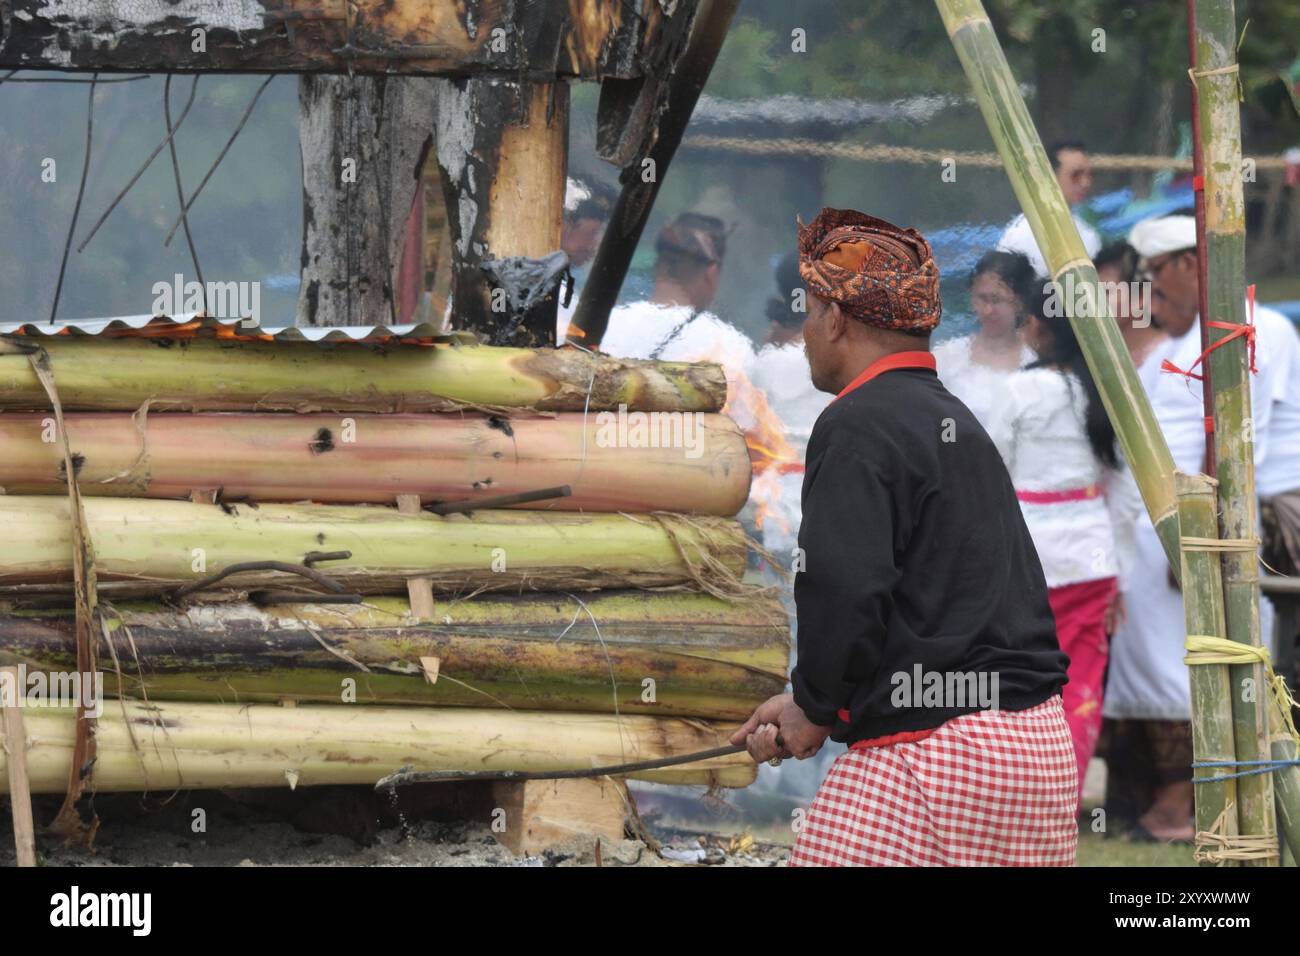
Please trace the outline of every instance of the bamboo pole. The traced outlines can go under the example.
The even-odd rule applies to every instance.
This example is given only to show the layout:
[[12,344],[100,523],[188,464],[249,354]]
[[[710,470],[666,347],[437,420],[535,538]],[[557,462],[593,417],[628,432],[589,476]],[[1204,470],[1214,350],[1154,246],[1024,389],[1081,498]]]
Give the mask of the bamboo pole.
[[[419,495],[423,502],[461,501],[569,484],[573,495],[526,505],[539,510],[654,511],[735,515],[748,497],[751,467],[744,435],[727,416],[712,414],[668,416],[661,421],[609,413],[537,415],[380,415],[181,413],[157,412],[136,416],[120,413],[72,413],[65,418],[83,496],[187,498],[194,488],[222,489],[226,500],[390,503],[397,494]],[[66,494],[66,472],[59,445],[48,442],[48,413],[0,413],[0,487],[8,494]]]
[[[421,707],[233,705],[123,701],[107,703],[97,725],[97,758],[93,781],[98,792],[369,784],[404,767],[417,771],[472,769],[538,771],[580,768],[682,755],[724,746],[734,725],[649,717]],[[60,793],[67,785],[76,711],[68,707],[30,708],[26,715],[32,745],[28,757],[33,793]],[[680,768],[650,771],[634,776],[652,781],[711,782],[730,787],[746,787],[757,775],[753,761],[744,752]]]
[[[108,596],[161,594],[212,575],[231,565],[271,561],[297,564],[313,553],[350,550],[351,558],[327,561],[316,568],[350,591],[405,594],[407,578],[427,576],[439,592],[465,593],[471,590],[583,590],[606,587],[656,587],[692,584],[705,589],[738,593],[746,559],[746,542],[739,525],[729,519],[667,515],[613,515],[504,511],[408,516],[386,507],[296,505],[222,506],[175,501],[90,498],[84,502],[88,535],[95,544],[98,593]],[[67,593],[72,579],[71,538],[67,500],[51,497],[0,496],[0,591],[11,593]],[[288,587],[308,594],[322,587],[281,569],[245,572],[218,583],[217,588]]]
[[[489,595],[438,605],[432,620],[412,622],[406,600],[376,597],[364,605],[289,605],[260,609],[244,602],[199,604],[182,610],[146,603],[105,607],[99,659],[108,663],[103,690],[110,696],[189,701],[458,706],[697,717],[743,721],[757,705],[784,689],[789,656],[789,630],[780,604],[768,596],[736,604],[685,592],[606,592],[577,599],[548,595]],[[24,611],[0,604],[0,663],[23,664],[29,673],[76,671],[71,615],[64,611]],[[420,661],[431,656],[440,660],[437,682],[426,681]]]
[[[23,692],[19,669],[15,667],[0,668],[0,674],[9,685],[6,691],[0,682],[0,716],[2,716],[3,746],[0,750],[5,754],[16,854],[17,867],[36,867],[34,818],[31,803],[30,783],[27,762],[27,737],[18,697]],[[76,659],[75,638],[73,634],[72,659]],[[5,699],[3,695],[13,694],[13,700]]]
[[546,411],[652,410],[718,412],[726,402],[726,381],[720,366],[617,359],[577,349],[519,349],[453,344],[321,343],[240,338],[223,329],[219,337],[204,330],[188,337],[60,335],[0,336],[0,408],[44,410],[49,402],[25,356],[33,345],[47,348],[65,410],[136,411],[147,401],[155,407],[196,411],[393,412],[462,411],[468,406],[530,408]]
[[[1228,763],[1236,759],[1229,668],[1220,664],[1197,664],[1189,667],[1194,759],[1196,763]],[[1184,608],[1187,634],[1221,638],[1226,636],[1221,565],[1218,553],[1200,548],[1182,551]],[[1189,537],[1206,539],[1217,537],[1217,520],[1213,478],[1177,473],[1176,478],[1181,531]],[[1195,813],[1197,834],[1217,834],[1230,837],[1238,835],[1237,806],[1238,780],[1231,779],[1195,785]],[[1197,781],[1224,775],[1226,767],[1198,767],[1193,774]],[[1213,860],[1206,859],[1201,865],[1216,865]]]
[[935,0],[951,40],[965,70],[1019,202],[1047,262],[1129,464],[1175,575],[1181,571],[1172,458],[1118,329],[1108,315],[1104,296],[1097,295],[1098,277],[1084,247],[1017,84],[980,0]]
[[1300,776],[1294,763],[1300,755],[1292,731],[1293,724],[1288,713],[1283,712],[1284,705],[1274,696],[1269,706],[1270,730],[1270,754],[1273,760],[1285,762],[1290,765],[1279,768],[1274,775],[1275,809],[1279,833],[1284,837],[1286,847],[1289,851],[1290,866],[1295,866],[1300,855]]
[[[1233,0],[1197,0],[1195,6],[1197,62],[1194,78],[1198,93],[1205,176],[1206,209],[1205,232],[1208,314],[1201,316],[1213,345],[1233,332],[1209,324],[1245,325],[1245,232],[1238,73],[1236,58],[1237,32]],[[1254,477],[1254,441],[1246,339],[1240,336],[1213,350],[1207,362],[1212,383],[1221,538],[1244,543],[1223,553],[1223,576],[1228,639],[1260,647],[1257,501]],[[1261,664],[1232,667],[1236,752],[1240,761],[1269,759],[1267,693]],[[1243,777],[1238,785],[1241,833],[1264,836],[1277,834],[1272,773]]]
[[[1203,188],[1194,188],[1194,209],[1198,241],[1196,252],[1198,287],[1198,315],[1203,316],[1209,315],[1208,298],[1208,263],[1205,237],[1206,221],[1205,193]],[[1193,182],[1204,182],[1204,162],[1199,95],[1197,84],[1193,81],[1191,88]],[[1185,0],[1189,62],[1193,72],[1198,64],[1195,0]],[[1212,430],[1206,429],[1206,473],[1213,478],[1217,468],[1214,434]],[[1212,419],[1214,412],[1211,380],[1208,376],[1202,381],[1204,415],[1207,420]],[[1199,329],[1202,351],[1209,345],[1208,324],[1201,322]]]

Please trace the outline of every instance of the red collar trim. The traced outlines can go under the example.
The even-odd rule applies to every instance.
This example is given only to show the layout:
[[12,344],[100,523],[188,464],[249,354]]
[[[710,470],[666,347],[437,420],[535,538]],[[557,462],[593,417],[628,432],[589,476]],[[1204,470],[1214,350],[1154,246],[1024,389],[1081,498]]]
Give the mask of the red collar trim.
[[937,367],[933,353],[926,351],[905,351],[891,354],[874,362],[837,394],[836,399],[840,398],[881,374],[888,371],[904,368],[924,368],[934,371]]

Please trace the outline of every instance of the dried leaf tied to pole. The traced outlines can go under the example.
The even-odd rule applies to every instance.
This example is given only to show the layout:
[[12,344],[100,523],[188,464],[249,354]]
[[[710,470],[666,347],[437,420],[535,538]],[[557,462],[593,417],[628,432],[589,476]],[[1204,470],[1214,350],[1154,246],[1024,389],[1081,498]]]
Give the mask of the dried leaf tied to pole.
[[[78,671],[80,675],[93,675],[98,671],[96,658],[97,640],[94,634],[97,601],[93,547],[89,536],[79,488],[76,469],[65,427],[62,406],[56,387],[48,353],[41,347],[28,353],[28,359],[52,406],[67,479],[71,521],[72,561],[74,580],[75,626]],[[96,757],[94,730],[95,718],[87,711],[86,700],[77,701],[77,714],[73,753],[65,799],[49,829],[61,836],[83,839],[87,845],[92,844],[98,827],[98,817],[92,812],[90,823],[84,822],[76,806],[90,777]],[[82,687],[85,681],[79,679],[73,686]]]

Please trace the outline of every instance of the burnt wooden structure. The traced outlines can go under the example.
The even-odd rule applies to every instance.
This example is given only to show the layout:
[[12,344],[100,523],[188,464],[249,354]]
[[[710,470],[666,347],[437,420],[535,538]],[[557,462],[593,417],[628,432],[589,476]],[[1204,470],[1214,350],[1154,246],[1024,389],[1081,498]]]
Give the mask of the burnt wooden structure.
[[[678,116],[661,131],[661,121],[673,105],[689,110],[708,73],[737,0],[0,0],[0,70],[46,70],[72,72],[300,73],[304,186],[303,280],[298,322],[309,325],[390,323],[394,318],[393,268],[401,232],[426,155],[435,155],[442,174],[451,249],[453,328],[472,330],[501,345],[554,344],[555,296],[520,311],[518,289],[497,297],[503,263],[542,259],[559,249],[568,144],[568,81],[601,82],[597,148],[602,158],[624,168],[626,183],[652,150],[663,172],[688,117]],[[568,780],[497,784],[493,803],[511,808],[511,829],[503,841],[519,852],[577,832],[618,837],[624,813],[623,786],[608,781]],[[624,222],[602,250],[604,296],[615,295],[656,190],[636,189],[619,205]],[[713,36],[701,45],[670,101],[673,72],[686,51],[698,9],[723,9],[701,19]],[[368,184],[350,193],[340,171],[349,158],[361,168],[354,182]]]
[[[61,0],[0,0],[0,70],[131,72],[299,73],[304,171],[303,273],[297,320],[302,325],[379,324],[396,320],[394,267],[424,157],[433,151],[442,170],[451,243],[453,327],[474,331],[499,345],[553,345],[556,288],[543,295],[519,287],[522,269],[492,269],[490,264],[540,258],[558,250],[566,169],[569,80],[601,82],[598,150],[609,162],[636,168],[654,145],[660,118],[668,105],[669,79],[688,42],[698,0]],[[352,161],[351,180],[342,173],[345,160]]]

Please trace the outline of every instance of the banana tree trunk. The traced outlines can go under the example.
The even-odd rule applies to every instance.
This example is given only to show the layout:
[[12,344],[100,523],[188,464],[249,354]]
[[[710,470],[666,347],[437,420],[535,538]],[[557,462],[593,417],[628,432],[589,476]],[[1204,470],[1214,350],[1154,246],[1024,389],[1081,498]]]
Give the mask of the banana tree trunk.
[[[415,770],[501,770],[540,771],[579,768],[676,756],[724,746],[734,725],[649,717],[424,707],[320,706],[108,701],[96,728],[97,758],[91,773],[91,784],[98,792],[370,784],[405,767]],[[66,707],[26,708],[27,756],[32,793],[61,793],[66,787],[72,752],[75,710]],[[756,777],[755,763],[745,753],[634,776],[644,779],[716,783],[721,786],[744,787]],[[0,787],[7,789],[6,757],[0,752]]]
[[[532,510],[669,511],[730,516],[740,511],[748,495],[751,467],[744,436],[728,417],[715,414],[669,416],[660,424],[607,413],[497,416],[473,415],[184,414],[73,413],[65,418],[83,495],[188,498],[193,489],[222,489],[225,500],[391,503],[398,494],[418,495],[425,502],[467,500],[569,485],[573,495],[527,504]],[[61,446],[46,441],[48,412],[0,414],[0,486],[9,494],[67,495]]]
[[1111,321],[1104,296],[1098,295],[1098,276],[1084,247],[1017,84],[980,0],[935,0],[947,30],[972,87],[1016,195],[1047,262],[1119,440],[1175,575],[1180,573],[1177,508],[1174,492],[1174,463],[1115,321]]
[[[352,703],[375,705],[422,705],[682,716],[744,721],[758,704],[784,689],[789,653],[789,633],[782,607],[771,597],[732,604],[703,594],[602,591],[578,601],[564,596],[483,596],[439,606],[434,621],[413,622],[405,600],[377,598],[365,605],[287,605],[263,610],[243,602],[205,604],[178,610],[154,603],[102,608],[107,627],[98,647],[106,695],[161,701]],[[24,664],[29,674],[77,671],[72,614],[64,611],[24,611],[0,605],[0,664]],[[426,680],[426,658],[438,658],[437,681]]]
[[[1207,314],[1201,320],[1235,327],[1245,324],[1244,250],[1245,234],[1238,71],[1236,59],[1237,31],[1233,0],[1197,0],[1195,7],[1197,64],[1194,77],[1198,92],[1206,200]],[[1213,388],[1220,536],[1231,541],[1254,540],[1258,526],[1253,457],[1254,447],[1246,340],[1241,336],[1212,351],[1208,363]],[[1227,637],[1242,644],[1260,646],[1258,555],[1255,548],[1227,550],[1222,554]],[[1252,664],[1231,667],[1237,759],[1244,761],[1269,760],[1267,694],[1262,665]],[[1273,773],[1245,776],[1238,783],[1240,828],[1243,835],[1276,836]],[[1233,333],[1231,329],[1208,327],[1208,338],[1212,344]],[[1283,770],[1300,774],[1300,767]]]
[[577,349],[520,349],[439,343],[427,346],[384,343],[330,343],[239,338],[206,334],[184,338],[149,336],[34,335],[0,337],[0,408],[44,410],[49,402],[25,355],[33,345],[47,349],[64,410],[135,411],[148,400],[158,407],[196,411],[393,412],[463,411],[466,406],[530,408],[546,411],[617,411],[621,404],[638,411],[720,411],[726,400],[726,382],[720,366],[616,359]]
[[[297,564],[313,553],[351,551],[351,558],[325,561],[316,568],[349,590],[364,593],[405,593],[408,578],[427,577],[437,591],[461,594],[478,589],[552,591],[692,585],[715,591],[736,590],[746,563],[746,541],[737,522],[715,517],[491,511],[441,516],[425,513],[410,515],[378,506],[222,505],[91,497],[84,502],[88,537],[93,541],[100,596],[157,595],[200,580],[238,563],[275,561]],[[66,499],[0,495],[0,592],[70,594],[72,578],[72,535]],[[241,573],[215,585],[220,588],[288,587],[304,594],[321,591],[321,586],[291,572],[264,570]]]

